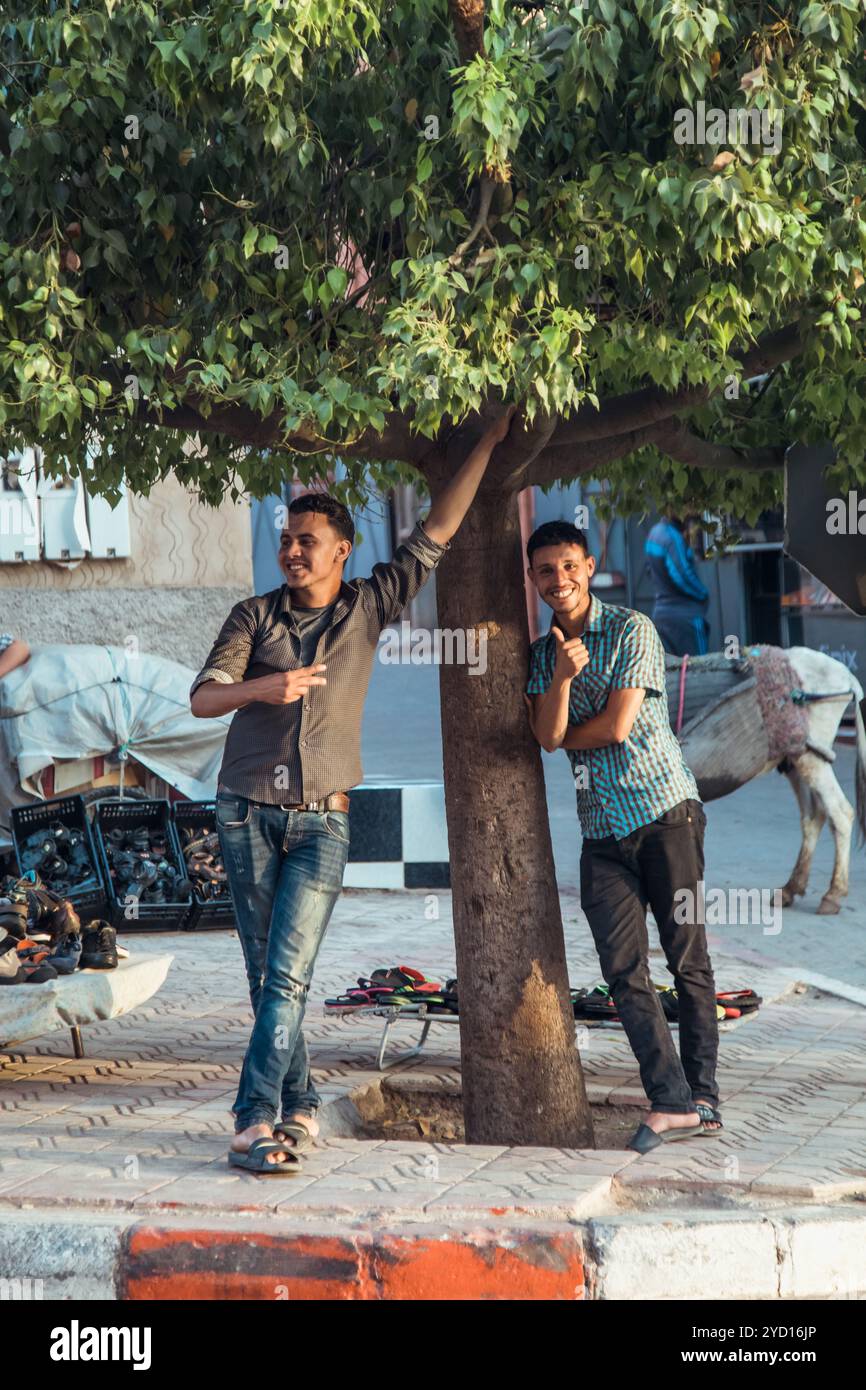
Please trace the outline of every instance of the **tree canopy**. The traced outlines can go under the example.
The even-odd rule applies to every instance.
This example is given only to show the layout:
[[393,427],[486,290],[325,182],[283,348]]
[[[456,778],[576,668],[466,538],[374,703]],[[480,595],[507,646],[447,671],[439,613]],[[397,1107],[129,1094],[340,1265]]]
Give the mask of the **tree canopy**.
[[[795,439],[833,438],[843,480],[863,481],[863,300],[866,29],[861,1],[593,0],[570,4],[467,0],[187,0],[126,5],[110,0],[7,1],[0,25],[0,415],[5,449],[38,442],[50,465],[86,472],[90,490],[146,489],[170,471],[213,503],[227,492],[265,496],[287,472],[312,481],[336,453],[347,465],[346,500],[425,468],[506,399],[521,405],[501,485],[511,489],[592,474],[609,480],[608,505],[624,513],[674,501],[751,516],[778,498],[782,449]],[[183,451],[196,431],[207,451]]]

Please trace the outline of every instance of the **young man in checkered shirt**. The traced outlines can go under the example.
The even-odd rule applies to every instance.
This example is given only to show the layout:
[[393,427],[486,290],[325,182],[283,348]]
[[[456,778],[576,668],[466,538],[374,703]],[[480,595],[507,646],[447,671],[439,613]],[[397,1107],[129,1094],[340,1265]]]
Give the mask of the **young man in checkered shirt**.
[[[600,602],[588,589],[595,565],[582,532],[564,520],[540,526],[528,541],[529,577],[554,614],[549,632],[532,644],[526,698],[533,734],[547,751],[565,748],[573,768],[582,833],[581,900],[598,950],[601,967],[638,1063],[652,1111],[627,1146],[642,1153],[670,1140],[720,1131],[716,1077],[718,1038],[715,986],[708,954],[702,908],[704,812],[696,784],[670,726],[666,694],[664,652],[653,622],[641,612]],[[665,955],[677,989],[679,1012],[679,1057],[649,972],[646,906],[651,905]]]

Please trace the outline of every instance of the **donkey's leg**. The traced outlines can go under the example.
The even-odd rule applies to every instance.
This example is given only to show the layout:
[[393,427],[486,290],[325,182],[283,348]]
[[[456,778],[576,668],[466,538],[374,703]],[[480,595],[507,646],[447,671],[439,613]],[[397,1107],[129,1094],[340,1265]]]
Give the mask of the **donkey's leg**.
[[848,894],[850,849],[855,814],[838,781],[831,765],[817,758],[817,767],[812,785],[816,798],[820,798],[827,815],[834,840],[835,852],[834,865],[830,884],[817,910],[822,914],[831,915],[840,912],[841,899]]
[[800,810],[802,841],[797,861],[787,883],[781,888],[782,906],[790,906],[796,896],[805,894],[815,847],[826,817],[822,802],[813,794],[807,770],[801,766],[807,759],[814,763],[819,761],[813,754],[805,754],[795,758],[787,758],[786,774],[797,798]]

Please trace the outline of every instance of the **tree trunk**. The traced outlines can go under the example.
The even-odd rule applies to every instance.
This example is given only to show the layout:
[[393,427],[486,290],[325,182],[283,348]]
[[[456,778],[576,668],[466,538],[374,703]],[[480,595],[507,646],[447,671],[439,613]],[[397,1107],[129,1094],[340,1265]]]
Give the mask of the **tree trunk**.
[[474,648],[478,668],[442,662],[440,669],[445,786],[456,943],[463,1091],[468,1143],[595,1147],[570,1003],[561,914],[555,876],[540,751],[529,730],[522,698],[528,659],[523,557],[516,496],[483,488],[436,573],[440,628],[486,633],[486,671],[479,644]]

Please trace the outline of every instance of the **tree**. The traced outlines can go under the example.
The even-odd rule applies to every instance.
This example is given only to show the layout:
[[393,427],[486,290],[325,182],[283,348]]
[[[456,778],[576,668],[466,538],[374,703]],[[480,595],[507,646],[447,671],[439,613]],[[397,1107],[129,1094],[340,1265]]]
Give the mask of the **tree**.
[[520,403],[512,431],[438,576],[441,626],[487,629],[488,675],[441,666],[445,773],[454,893],[467,1133],[471,1141],[564,1144],[592,1142],[576,1052],[541,770],[519,695],[528,655],[516,500],[521,489],[591,474],[607,479],[606,506],[623,513],[670,501],[750,518],[778,498],[783,447],[794,439],[833,438],[842,483],[861,481],[863,218],[864,23],[860,1],[738,0],[587,0],[563,4],[470,0],[177,1],[170,8],[103,0],[48,0],[35,20],[28,5],[7,0],[0,58],[0,409],[8,446],[39,442],[50,466],[70,467],[111,498],[122,475],[140,492],[171,472],[214,504],[227,493],[266,496],[287,472],[313,482],[337,453],[347,466],[344,499],[358,506],[368,488],[422,475],[433,495],[505,399]]

